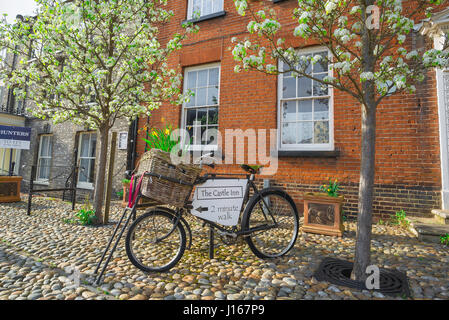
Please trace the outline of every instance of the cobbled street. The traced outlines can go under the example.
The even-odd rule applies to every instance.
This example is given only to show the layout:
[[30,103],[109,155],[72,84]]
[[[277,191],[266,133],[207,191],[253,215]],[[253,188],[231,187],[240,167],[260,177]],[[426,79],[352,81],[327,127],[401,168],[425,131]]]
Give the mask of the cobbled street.
[[[187,217],[193,232],[193,244],[176,266],[168,272],[145,274],[131,264],[126,255],[123,238],[113,258],[99,287],[92,285],[92,274],[123,209],[116,203],[111,209],[111,222],[106,226],[84,226],[68,223],[63,220],[74,216],[70,203],[48,198],[34,198],[31,217],[26,215],[26,201],[0,205],[0,300],[63,299],[67,300],[106,299],[134,300],[157,299],[227,300],[318,299],[393,299],[376,292],[360,291],[317,281],[312,275],[324,257],[333,257],[346,260],[352,260],[355,241],[355,222],[345,222],[345,232],[343,238],[300,233],[293,250],[284,258],[273,260],[263,260],[255,257],[245,243],[224,244],[217,235],[215,259],[208,260],[208,229],[191,217]],[[443,245],[419,242],[412,233],[400,227],[373,225],[372,263],[381,267],[397,269],[407,273],[413,299],[449,299],[449,249]],[[73,280],[73,266],[82,273],[79,286]]]

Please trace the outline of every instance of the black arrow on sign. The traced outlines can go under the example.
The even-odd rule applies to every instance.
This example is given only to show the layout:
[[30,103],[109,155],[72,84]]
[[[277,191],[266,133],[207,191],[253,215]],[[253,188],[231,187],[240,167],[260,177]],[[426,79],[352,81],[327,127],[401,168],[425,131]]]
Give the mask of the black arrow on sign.
[[208,207],[201,207],[201,206],[195,209],[195,210],[199,212],[208,211]]

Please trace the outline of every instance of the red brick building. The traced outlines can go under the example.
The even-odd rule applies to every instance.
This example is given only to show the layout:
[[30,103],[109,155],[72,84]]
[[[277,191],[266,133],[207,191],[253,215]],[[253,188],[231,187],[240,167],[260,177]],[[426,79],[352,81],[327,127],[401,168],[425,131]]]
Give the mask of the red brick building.
[[[163,126],[167,122],[182,128],[188,127],[194,119],[202,119],[203,130],[217,128],[224,135],[224,129],[279,129],[279,134],[274,143],[279,155],[278,169],[275,175],[258,177],[285,188],[294,198],[302,212],[301,195],[306,191],[315,191],[330,178],[337,179],[342,186],[341,192],[346,198],[344,208],[346,214],[357,215],[357,199],[360,163],[361,116],[359,103],[347,94],[334,89],[322,91],[311,82],[278,76],[271,76],[255,72],[234,73],[235,62],[230,51],[232,37],[242,38],[249,35],[246,27],[250,17],[241,17],[236,11],[232,0],[180,0],[169,2],[168,6],[174,13],[174,17],[164,33],[167,37],[182,30],[181,25],[183,21],[191,19],[192,7],[201,8],[203,15],[195,22],[200,28],[200,32],[188,38],[182,50],[171,57],[172,66],[178,66],[184,77],[184,90],[190,89],[196,92],[195,98],[183,106],[165,104],[148,118],[139,118],[139,129],[148,123],[150,128]],[[441,138],[442,122],[438,112],[446,108],[438,102],[444,92],[436,90],[442,84],[437,82],[437,72],[430,70],[424,82],[418,85],[416,94],[394,94],[386,98],[378,108],[377,119],[376,166],[374,214],[388,216],[403,208],[410,215],[429,215],[431,209],[442,207],[442,177],[447,166],[447,157],[440,154],[440,145],[447,145],[447,136]],[[296,5],[296,1],[265,1],[262,3],[275,9],[282,25],[283,34],[294,46],[303,46],[299,39],[291,36],[296,24],[291,18],[291,12]],[[238,165],[221,164],[216,167],[219,172],[242,172]],[[408,45],[417,47],[423,40],[418,31],[408,38]],[[323,76],[327,74],[327,66],[318,66],[310,72]],[[145,143],[138,138],[136,154],[141,155],[145,150]],[[304,53],[322,52],[326,50],[310,44]],[[147,133],[141,131],[142,138]]]

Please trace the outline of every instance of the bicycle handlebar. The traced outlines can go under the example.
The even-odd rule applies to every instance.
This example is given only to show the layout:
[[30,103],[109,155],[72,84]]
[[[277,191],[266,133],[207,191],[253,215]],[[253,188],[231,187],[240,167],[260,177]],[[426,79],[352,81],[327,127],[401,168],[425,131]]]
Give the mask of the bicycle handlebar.
[[[203,163],[204,158],[214,158],[215,154],[214,150],[212,150],[212,151],[206,154],[204,154],[198,159],[200,159],[199,163],[201,167],[202,164],[204,164],[212,168],[215,168],[215,163]],[[222,160],[224,160],[224,155],[222,155]]]
[[[199,157],[199,162],[197,163],[201,166],[204,164],[212,168],[215,168],[215,163],[203,163],[204,158],[208,157],[210,158],[214,158],[215,152],[213,149],[211,152],[204,154],[203,155]],[[178,156],[181,157],[183,152],[184,151],[180,150],[178,152]],[[222,160],[224,160],[225,159],[224,155],[221,155]]]

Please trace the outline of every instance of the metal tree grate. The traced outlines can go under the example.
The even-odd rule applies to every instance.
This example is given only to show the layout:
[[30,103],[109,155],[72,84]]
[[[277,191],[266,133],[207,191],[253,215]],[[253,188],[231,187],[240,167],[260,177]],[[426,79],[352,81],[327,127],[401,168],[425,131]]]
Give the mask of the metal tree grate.
[[[361,290],[368,290],[364,282],[350,279],[350,277],[353,267],[353,263],[348,261],[341,260],[333,258],[325,258],[320,264],[317,270],[315,271],[314,276],[318,281],[326,281],[333,284]],[[374,289],[374,290],[386,295],[395,297],[398,296],[402,296],[411,297],[406,275],[401,272],[394,270],[380,268],[380,277],[379,281],[380,289]]]

